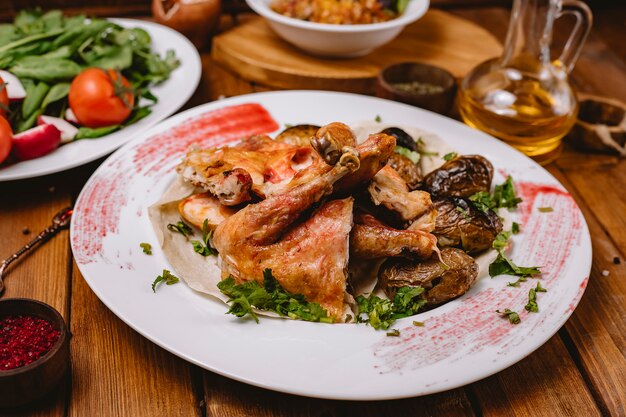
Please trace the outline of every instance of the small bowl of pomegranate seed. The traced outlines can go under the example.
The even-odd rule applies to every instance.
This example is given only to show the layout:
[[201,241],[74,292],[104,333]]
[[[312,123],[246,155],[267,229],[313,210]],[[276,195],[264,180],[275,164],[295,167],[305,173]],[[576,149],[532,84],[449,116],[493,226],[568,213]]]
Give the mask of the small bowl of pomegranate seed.
[[60,313],[52,307],[36,300],[15,298],[0,300],[0,407],[10,407],[23,405],[41,398],[63,383],[69,362],[69,331]]

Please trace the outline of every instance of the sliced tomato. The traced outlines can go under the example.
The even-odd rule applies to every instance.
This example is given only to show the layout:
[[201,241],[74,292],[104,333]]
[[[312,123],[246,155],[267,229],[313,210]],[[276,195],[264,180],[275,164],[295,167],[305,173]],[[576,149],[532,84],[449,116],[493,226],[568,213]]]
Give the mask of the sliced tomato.
[[71,84],[68,98],[70,107],[80,125],[95,128],[123,123],[130,116],[134,103],[134,95],[129,82],[118,71],[90,68],[83,71],[75,77]]
[[0,163],[4,162],[7,158],[10,153],[12,146],[12,130],[10,125],[4,117],[0,117]]

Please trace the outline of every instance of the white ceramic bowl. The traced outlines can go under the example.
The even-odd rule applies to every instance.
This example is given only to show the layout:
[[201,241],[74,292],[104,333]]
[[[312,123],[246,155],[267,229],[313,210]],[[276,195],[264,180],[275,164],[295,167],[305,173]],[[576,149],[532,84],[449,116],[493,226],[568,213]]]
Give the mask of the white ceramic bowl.
[[275,12],[269,7],[271,0],[246,0],[247,4],[257,13],[265,18],[274,31],[282,38],[297,47],[313,55],[328,57],[343,58],[362,56],[394,39],[402,30],[406,26],[422,17],[428,9],[429,0],[410,0],[406,10],[402,15],[392,20],[380,23],[348,25],[339,25],[310,22],[288,17]]

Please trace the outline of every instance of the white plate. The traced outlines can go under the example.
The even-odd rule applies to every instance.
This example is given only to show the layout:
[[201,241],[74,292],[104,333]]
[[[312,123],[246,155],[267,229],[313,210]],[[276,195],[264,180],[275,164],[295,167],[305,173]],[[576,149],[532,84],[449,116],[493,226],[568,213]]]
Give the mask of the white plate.
[[201,74],[201,64],[200,57],[196,49],[189,40],[177,31],[156,23],[138,20],[117,18],[109,20],[121,26],[130,28],[137,27],[146,30],[152,38],[152,50],[162,56],[168,49],[173,49],[181,63],[179,67],[172,72],[170,78],[161,84],[151,88],[151,92],[160,100],[153,106],[151,114],[143,119],[119,131],[97,139],[85,139],[64,145],[49,154],[42,157],[9,165],[5,167],[0,167],[0,181],[16,180],[41,176],[65,170],[88,163],[110,153],[134,137],[172,114],[187,102],[195,90],[199,82]]
[[[455,121],[417,108],[375,98],[342,93],[293,91],[264,93],[242,96],[200,106],[170,118],[141,135],[111,156],[91,177],[77,201],[71,227],[71,242],[76,262],[94,293],[121,319],[150,340],[177,355],[208,370],[258,386],[294,394],[333,399],[370,400],[401,398],[433,393],[464,385],[498,372],[524,358],[548,340],[567,320],[583,294],[591,266],[591,243],[586,223],[574,200],[552,176],[534,162],[498,140]],[[190,143],[213,146],[251,134],[279,130],[286,123],[326,123],[337,120],[348,122],[374,119],[378,114],[385,123],[416,126],[434,132],[462,153],[482,154],[496,166],[496,183],[502,182],[504,175],[511,173],[524,200],[514,218],[521,224],[522,232],[513,238],[512,258],[520,265],[542,265],[542,284],[549,292],[538,294],[539,314],[524,311],[529,289],[537,284],[534,278],[516,288],[506,286],[514,277],[483,278],[462,297],[437,309],[395,322],[402,335],[394,338],[364,325],[331,325],[261,317],[261,324],[224,314],[228,306],[189,289],[186,285],[162,286],[154,295],[149,286],[164,268],[172,270],[159,248],[145,209],[157,200],[175,177],[174,168]],[[514,326],[494,312],[507,308],[520,312],[521,323]],[[150,242],[153,247],[153,256],[142,254],[140,242]],[[539,212],[538,207],[553,207],[553,213]],[[425,322],[424,328],[412,325],[413,319]]]

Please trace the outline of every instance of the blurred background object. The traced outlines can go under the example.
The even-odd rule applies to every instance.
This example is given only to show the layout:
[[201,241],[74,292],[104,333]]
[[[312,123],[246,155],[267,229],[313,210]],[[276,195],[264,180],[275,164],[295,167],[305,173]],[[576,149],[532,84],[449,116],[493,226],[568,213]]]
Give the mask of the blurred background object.
[[206,49],[209,44],[211,35],[215,33],[219,19],[221,4],[221,0],[152,0],[152,14],[156,22],[170,27],[180,32],[190,39],[195,46],[200,50]]

